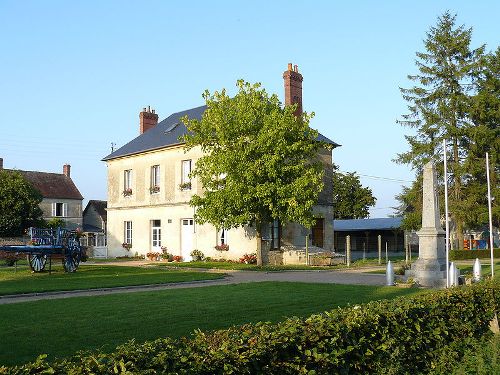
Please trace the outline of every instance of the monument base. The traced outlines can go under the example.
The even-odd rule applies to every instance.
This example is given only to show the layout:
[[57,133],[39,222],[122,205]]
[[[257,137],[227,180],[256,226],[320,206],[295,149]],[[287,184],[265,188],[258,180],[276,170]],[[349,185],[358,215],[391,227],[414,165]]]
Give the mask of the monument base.
[[426,287],[434,287],[439,288],[446,287],[446,259],[437,258],[439,259],[419,259],[412,264],[410,270],[405,271],[405,276],[413,278],[420,285]]

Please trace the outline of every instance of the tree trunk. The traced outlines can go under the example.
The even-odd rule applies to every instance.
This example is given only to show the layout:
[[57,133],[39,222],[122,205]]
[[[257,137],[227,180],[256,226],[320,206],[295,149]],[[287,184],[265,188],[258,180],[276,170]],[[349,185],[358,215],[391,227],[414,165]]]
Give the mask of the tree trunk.
[[257,265],[262,267],[263,263],[262,244],[262,234],[261,225],[262,225],[260,221],[256,221],[256,242],[257,240],[256,249]]

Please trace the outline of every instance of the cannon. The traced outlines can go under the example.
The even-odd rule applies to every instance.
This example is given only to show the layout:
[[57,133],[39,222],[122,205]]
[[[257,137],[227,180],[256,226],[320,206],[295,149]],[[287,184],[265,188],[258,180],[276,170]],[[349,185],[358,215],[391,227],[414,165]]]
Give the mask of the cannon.
[[75,272],[79,265],[83,255],[77,232],[61,228],[52,229],[48,228],[30,228],[29,233],[31,240],[29,245],[16,245],[0,246],[0,251],[9,252],[20,254],[26,254],[29,265],[33,272],[42,272],[45,268],[47,263],[49,263],[49,273],[51,270],[52,258],[61,258],[65,272]]

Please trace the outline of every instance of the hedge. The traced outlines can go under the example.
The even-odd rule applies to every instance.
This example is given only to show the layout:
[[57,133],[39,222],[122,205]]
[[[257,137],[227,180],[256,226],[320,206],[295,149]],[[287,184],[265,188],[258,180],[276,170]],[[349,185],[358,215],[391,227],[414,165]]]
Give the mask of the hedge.
[[140,344],[132,341],[120,346],[112,353],[82,352],[68,359],[50,363],[42,356],[35,361],[18,367],[0,368],[0,374],[66,373],[71,374],[244,374],[310,374],[387,373],[408,374],[426,373],[449,366],[441,360],[453,351],[455,359],[466,351],[466,343],[482,338],[489,330],[489,323],[496,311],[500,298],[500,284],[480,283],[472,286],[461,287],[392,300],[387,300],[337,309],[303,319],[293,317],[277,324],[265,323],[251,324],[210,333],[196,331],[191,338],[172,339],[166,338]]
[[[466,260],[480,258],[478,259],[488,258],[488,260],[491,256],[490,250],[450,250],[449,254],[450,260]],[[494,258],[500,258],[500,249],[494,249]]]

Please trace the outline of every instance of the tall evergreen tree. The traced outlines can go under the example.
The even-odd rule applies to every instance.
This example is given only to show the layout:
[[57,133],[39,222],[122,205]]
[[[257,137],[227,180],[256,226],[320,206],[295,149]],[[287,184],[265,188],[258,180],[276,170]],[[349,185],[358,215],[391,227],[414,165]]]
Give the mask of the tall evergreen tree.
[[400,88],[404,99],[408,102],[408,113],[397,123],[414,129],[416,134],[405,136],[410,146],[410,150],[397,156],[396,161],[400,163],[409,164],[420,174],[425,163],[431,159],[435,160],[442,175],[442,140],[447,139],[450,158],[449,162],[450,206],[451,217],[455,225],[457,242],[462,244],[464,224],[467,213],[463,211],[465,166],[464,158],[468,153],[468,130],[470,126],[470,119],[468,113],[475,87],[474,81],[481,69],[485,46],[474,49],[470,49],[472,30],[455,24],[456,17],[447,12],[438,18],[436,27],[431,27],[424,40],[425,52],[417,52],[416,63],[419,73],[407,77],[416,84],[412,88]]
[[466,179],[467,184],[466,191],[468,198],[465,203],[464,208],[468,213],[466,223],[470,227],[480,226],[488,221],[486,173],[485,168],[485,154],[489,152],[490,174],[490,183],[493,199],[493,221],[495,226],[500,227],[500,189],[498,177],[500,169],[500,47],[494,52],[490,53],[484,57],[484,66],[476,80],[476,94],[472,98],[469,114],[471,119],[468,141],[469,152],[465,160],[464,165],[467,172]]

